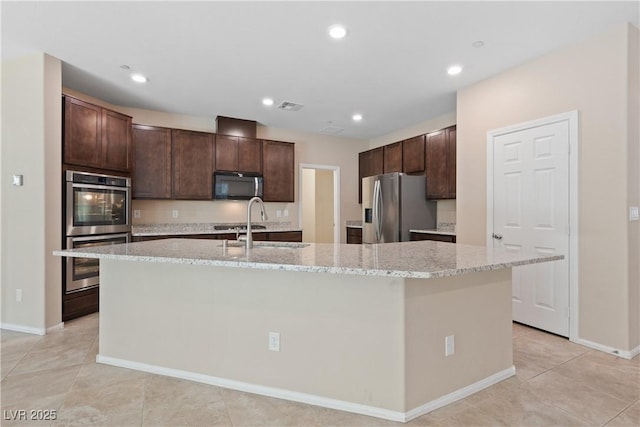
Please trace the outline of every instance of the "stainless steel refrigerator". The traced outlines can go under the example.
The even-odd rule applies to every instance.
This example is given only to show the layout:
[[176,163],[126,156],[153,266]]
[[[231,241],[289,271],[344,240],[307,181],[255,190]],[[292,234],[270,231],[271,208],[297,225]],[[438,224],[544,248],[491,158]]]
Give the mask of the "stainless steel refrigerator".
[[409,229],[431,229],[436,228],[436,202],[426,201],[426,181],[424,176],[414,176],[401,173],[391,173],[362,178],[362,208],[363,230],[363,243],[380,243],[410,241]]

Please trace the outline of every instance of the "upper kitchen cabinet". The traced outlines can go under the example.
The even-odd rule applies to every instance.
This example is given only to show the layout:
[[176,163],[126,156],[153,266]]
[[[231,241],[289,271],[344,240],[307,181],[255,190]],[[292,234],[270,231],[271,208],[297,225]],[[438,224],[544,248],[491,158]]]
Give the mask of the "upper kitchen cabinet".
[[64,143],[64,163],[108,170],[130,172],[132,160],[131,137],[131,117],[109,110],[69,96],[64,96]]
[[383,157],[384,161],[383,168],[384,173],[403,172],[403,147],[402,142],[397,142],[383,146]]
[[426,191],[427,199],[456,199],[456,126],[452,126],[426,135]]
[[411,174],[422,174],[425,170],[425,135],[421,135],[402,141],[403,159],[403,172]]
[[133,198],[162,199],[168,199],[172,198],[171,177],[171,129],[140,125],[133,125],[133,142],[134,152],[132,184],[133,188]]
[[265,140],[262,145],[263,167],[263,200],[270,202],[294,202],[294,191],[295,145],[292,143]]
[[262,142],[251,138],[222,135],[216,135],[215,160],[215,170],[238,172],[262,173]]
[[212,200],[212,186],[214,159],[214,134],[182,130],[172,130],[172,136],[173,188],[173,199],[200,200]]
[[247,138],[256,139],[257,135],[257,122],[255,121],[235,118],[220,116],[216,116],[216,122],[217,134],[222,135],[237,136]]
[[362,190],[361,186],[362,178],[369,176],[378,175],[382,174],[384,171],[384,150],[382,146],[374,149],[359,153],[359,168],[358,191],[358,203],[361,203],[362,197]]

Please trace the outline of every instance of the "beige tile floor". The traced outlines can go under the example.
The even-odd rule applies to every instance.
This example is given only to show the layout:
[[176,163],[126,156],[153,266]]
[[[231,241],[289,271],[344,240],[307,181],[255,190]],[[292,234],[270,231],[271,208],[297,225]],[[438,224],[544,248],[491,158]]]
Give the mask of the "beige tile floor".
[[[64,329],[41,337],[2,330],[0,393],[2,410],[1,425],[110,426],[178,426],[183,425],[218,426],[384,426],[401,424],[364,416],[240,392],[201,384],[94,363],[98,349],[98,316],[92,315],[66,323]],[[513,329],[516,376],[460,401],[432,412],[407,424],[414,426],[640,426],[640,356],[630,361],[585,348],[553,335],[514,323]],[[17,410],[56,410],[56,421],[11,421]]]

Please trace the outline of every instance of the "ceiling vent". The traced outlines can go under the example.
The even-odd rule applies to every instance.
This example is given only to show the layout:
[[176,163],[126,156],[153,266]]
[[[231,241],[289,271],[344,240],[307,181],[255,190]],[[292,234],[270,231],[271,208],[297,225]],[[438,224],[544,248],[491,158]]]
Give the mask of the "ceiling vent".
[[288,101],[284,101],[280,104],[279,104],[277,108],[280,109],[288,111],[299,111],[303,106],[303,104],[300,104]]
[[329,134],[337,134],[343,131],[345,129],[336,126],[330,125],[322,129],[321,130],[322,133]]

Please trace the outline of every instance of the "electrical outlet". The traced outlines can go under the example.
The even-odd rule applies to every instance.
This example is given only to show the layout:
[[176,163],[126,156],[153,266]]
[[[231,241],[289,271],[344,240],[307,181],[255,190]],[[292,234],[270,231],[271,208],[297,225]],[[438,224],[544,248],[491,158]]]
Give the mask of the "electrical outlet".
[[18,302],[22,302],[23,295],[22,290],[23,289],[16,289],[16,301]]
[[134,218],[140,218],[141,216],[141,211],[139,209],[135,209],[133,212],[134,214]]
[[277,332],[269,332],[269,350],[279,352],[280,350],[280,334]]
[[12,180],[12,185],[15,186],[23,186],[23,175],[13,175]]
[[277,217],[281,217],[282,215],[282,210],[276,210],[276,215]]
[[172,210],[172,217],[174,218],[178,218],[179,214],[178,210]]
[[455,344],[454,335],[450,335],[450,336],[445,337],[445,356],[450,356],[454,354],[455,352]]
[[288,209],[285,209],[284,212],[284,216],[287,217],[289,216],[289,212]]
[[629,220],[632,221],[638,221],[640,218],[640,216],[639,207],[635,206],[631,206],[633,207],[629,207]]

